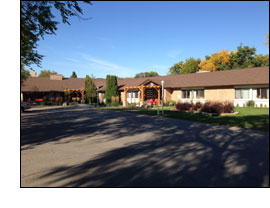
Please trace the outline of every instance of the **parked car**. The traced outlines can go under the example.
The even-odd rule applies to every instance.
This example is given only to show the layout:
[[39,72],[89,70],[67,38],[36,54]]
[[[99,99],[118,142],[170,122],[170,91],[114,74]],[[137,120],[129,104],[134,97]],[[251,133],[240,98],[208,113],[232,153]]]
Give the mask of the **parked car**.
[[30,109],[31,108],[31,104],[28,102],[21,101],[21,109],[22,113],[25,109]]

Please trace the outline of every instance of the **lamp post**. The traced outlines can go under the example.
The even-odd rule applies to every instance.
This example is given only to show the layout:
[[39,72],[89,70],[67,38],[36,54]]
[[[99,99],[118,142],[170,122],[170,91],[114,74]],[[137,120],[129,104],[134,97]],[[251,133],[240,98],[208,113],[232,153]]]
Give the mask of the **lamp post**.
[[99,104],[99,98],[98,91],[98,87],[96,88],[97,94],[97,108]]
[[162,114],[164,114],[164,108],[163,110],[164,102],[164,80],[161,81],[162,87]]

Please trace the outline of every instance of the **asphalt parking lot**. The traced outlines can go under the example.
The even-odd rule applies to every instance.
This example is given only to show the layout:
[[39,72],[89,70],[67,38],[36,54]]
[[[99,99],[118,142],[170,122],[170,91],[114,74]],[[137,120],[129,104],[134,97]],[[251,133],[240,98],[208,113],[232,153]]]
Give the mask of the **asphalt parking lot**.
[[87,107],[59,107],[57,108],[33,108],[26,112],[21,114],[21,187],[260,187],[269,186],[269,132],[258,131],[238,128],[221,126],[181,120],[108,110],[103,110]]

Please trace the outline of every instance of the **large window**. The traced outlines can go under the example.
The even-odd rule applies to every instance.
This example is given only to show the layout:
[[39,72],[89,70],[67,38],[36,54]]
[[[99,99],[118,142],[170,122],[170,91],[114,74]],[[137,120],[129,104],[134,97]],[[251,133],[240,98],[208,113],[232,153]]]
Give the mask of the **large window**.
[[138,98],[138,92],[128,92],[127,94],[127,98]]
[[259,99],[269,99],[269,88],[260,88],[256,89],[257,91],[257,93],[256,98]]
[[235,99],[249,99],[249,91],[251,90],[247,89],[235,89]]
[[190,91],[188,90],[183,90],[182,93],[182,98],[185,99],[190,98]]
[[203,99],[204,97],[204,90],[203,89],[201,90],[195,90],[196,92],[196,99]]

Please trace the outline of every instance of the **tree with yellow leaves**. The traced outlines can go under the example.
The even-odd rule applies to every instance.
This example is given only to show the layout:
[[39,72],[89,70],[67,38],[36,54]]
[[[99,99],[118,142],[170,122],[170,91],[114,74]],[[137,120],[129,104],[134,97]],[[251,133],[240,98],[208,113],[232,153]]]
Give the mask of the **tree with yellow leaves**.
[[216,71],[216,68],[213,62],[210,61],[212,60],[203,60],[198,66],[201,70],[202,71]]
[[202,72],[203,71],[216,71],[229,69],[230,61],[230,59],[231,53],[226,50],[223,49],[223,50],[214,54],[212,54],[208,60],[205,60],[203,61],[198,65]]
[[269,49],[269,33],[267,33],[266,36],[267,37],[266,39],[265,46],[266,44]]

